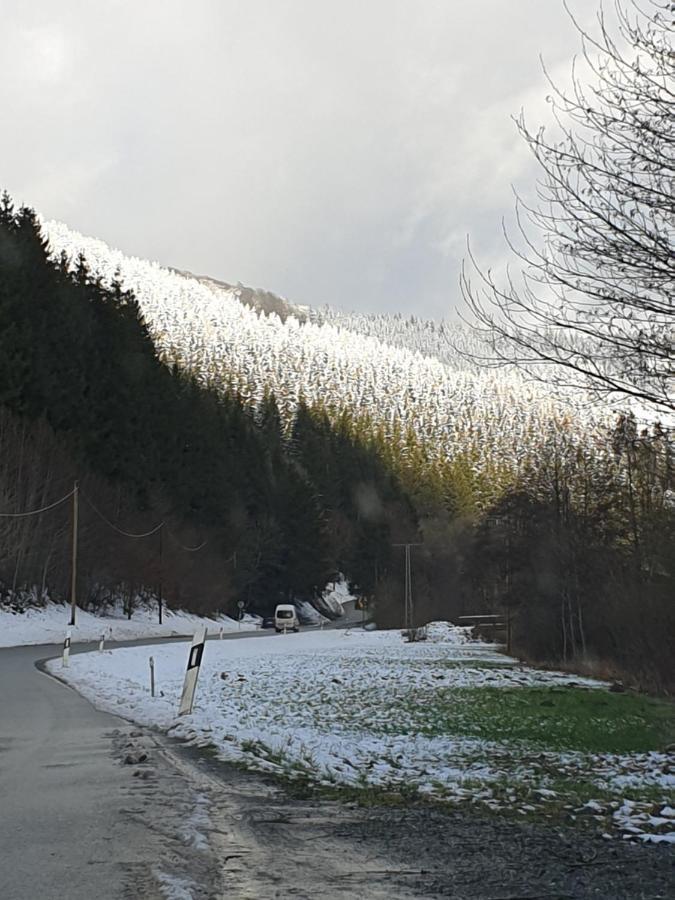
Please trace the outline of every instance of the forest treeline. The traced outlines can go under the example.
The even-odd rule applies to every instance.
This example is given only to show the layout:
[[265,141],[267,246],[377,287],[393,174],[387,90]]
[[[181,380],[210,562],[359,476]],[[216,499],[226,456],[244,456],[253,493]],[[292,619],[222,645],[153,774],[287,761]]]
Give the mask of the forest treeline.
[[[274,397],[269,394],[256,409],[248,408],[234,392],[204,389],[189,375],[160,363],[134,297],[117,283],[107,286],[89,270],[86,260],[52,259],[35,213],[28,209],[15,210],[6,195],[0,209],[0,356],[1,456],[0,512],[40,509],[80,483],[80,563],[78,594],[84,603],[102,603],[112,596],[162,592],[168,603],[202,611],[218,609],[233,611],[241,598],[252,611],[266,612],[282,599],[309,599],[344,570],[362,590],[372,591],[374,574],[390,553],[387,520],[415,522],[412,509],[383,462],[354,438],[348,413],[332,425],[325,414],[301,406],[291,429],[284,428]],[[70,510],[67,503],[40,516],[0,520],[0,573],[6,592],[37,584],[59,599],[69,595]],[[147,538],[132,539],[117,532],[105,520],[124,532],[142,534],[163,521],[167,525]]]
[[[234,611],[240,599],[249,611],[267,613],[280,599],[314,599],[342,571],[358,593],[368,597],[381,625],[402,625],[404,556],[396,544],[413,541],[413,586],[416,622],[476,613],[508,612],[513,624],[513,650],[532,660],[598,667],[655,690],[673,690],[672,637],[675,632],[675,510],[672,503],[675,456],[671,437],[658,424],[640,429],[629,414],[603,433],[594,430],[583,443],[553,422],[549,434],[537,435],[538,451],[525,468],[477,466],[471,450],[440,461],[412,429],[383,427],[371,415],[300,400],[291,421],[284,420],[271,393],[253,408],[227,386],[212,390],[159,358],[134,296],[118,283],[104,284],[83,259],[53,258],[34,212],[15,208],[5,195],[0,213],[0,512],[18,512],[48,506],[80,483],[78,602],[96,608],[122,596],[131,609],[138,595],[199,612]],[[68,501],[36,517],[0,519],[0,578],[5,601],[29,588],[60,601],[69,598],[71,509]],[[151,534],[133,539],[120,532]]]

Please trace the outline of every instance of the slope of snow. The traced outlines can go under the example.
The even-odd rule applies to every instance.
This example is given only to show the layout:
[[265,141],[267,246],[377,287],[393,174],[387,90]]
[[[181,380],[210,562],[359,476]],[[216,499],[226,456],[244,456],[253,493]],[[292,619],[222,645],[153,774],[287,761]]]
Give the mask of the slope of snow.
[[406,317],[400,314],[346,312],[328,306],[315,310],[308,310],[307,314],[311,321],[350,331],[374,338],[390,346],[403,348],[438,359],[452,369],[459,371],[478,371],[478,367],[471,361],[471,357],[480,357],[486,354],[486,348],[481,345],[468,327],[460,323],[422,319],[413,315]]
[[192,635],[198,626],[206,626],[210,634],[219,633],[221,628],[225,631],[249,630],[257,628],[257,620],[248,617],[240,623],[226,616],[206,619],[189,613],[164,610],[162,626],[158,622],[157,611],[145,608],[135,610],[130,621],[121,612],[100,616],[78,609],[75,627],[69,629],[70,611],[71,607],[49,602],[45,607],[28,608],[23,612],[14,612],[0,607],[0,647],[62,643],[68,629],[72,632],[72,643],[96,641],[105,635],[106,640],[131,640],[149,637],[167,637],[177,635]]
[[[442,729],[429,732],[414,727],[414,710],[437,703],[438,692],[459,689],[573,685],[575,689],[604,687],[601,682],[519,666],[489,645],[474,643],[405,643],[400,632],[317,631],[206,644],[193,715],[179,719],[176,715],[189,646],[176,644],[152,648],[160,696],[150,698],[148,686],[148,647],[78,655],[71,659],[71,668],[62,671],[58,660],[49,665],[100,707],[198,744],[211,746],[223,760],[239,762],[256,769],[329,785],[374,786],[398,792],[413,789],[442,801],[484,803],[493,810],[526,802],[525,810],[542,810],[558,796],[549,779],[568,776],[572,785],[580,778],[597,785],[608,820],[627,834],[669,840],[667,809],[675,784],[669,755],[655,752],[622,754],[553,751],[518,743],[465,737]],[[646,817],[626,831],[626,822],[610,815],[623,809],[627,778],[634,788],[661,792],[662,797],[636,804],[641,817],[647,807],[655,817],[667,823],[652,824]],[[473,715],[470,703],[462,714]]]
[[[424,351],[422,340],[414,350],[391,334],[398,347],[379,339],[388,335],[386,327],[364,334],[343,326],[344,319],[299,322],[294,316],[264,315],[239,301],[237,291],[187,277],[147,261],[125,256],[102,242],[85,237],[54,221],[44,225],[54,254],[66,253],[73,261],[81,251],[94,271],[108,282],[117,275],[125,287],[134,291],[162,357],[192,371],[202,383],[236,387],[248,402],[259,404],[268,388],[274,392],[288,421],[301,397],[334,410],[346,408],[371,415],[390,435],[403,434],[411,427],[442,460],[462,450],[476,472],[520,471],[544,443],[563,431],[571,441],[587,442],[593,418],[581,398],[572,398],[565,404],[547,397],[540,386],[526,382],[516,371],[471,371],[443,354]],[[446,334],[436,341],[445,345]]]
[[347,581],[342,574],[339,580],[328,584],[321,596],[314,601],[317,608],[321,613],[330,618],[335,619],[341,617],[344,612],[343,608],[345,604],[356,599],[349,590],[349,586]]

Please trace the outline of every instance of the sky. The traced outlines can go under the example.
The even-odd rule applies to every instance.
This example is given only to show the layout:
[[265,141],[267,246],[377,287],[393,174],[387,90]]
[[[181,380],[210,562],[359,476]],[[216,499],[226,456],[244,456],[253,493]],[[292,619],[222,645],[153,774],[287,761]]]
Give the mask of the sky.
[[[523,108],[532,126],[547,120],[547,88],[539,56],[556,79],[565,80],[580,42],[559,0],[195,0],[0,0],[0,186],[41,213],[132,254],[220,279],[266,288],[299,303],[442,318],[461,303],[458,282],[468,234],[478,258],[488,266],[503,263],[507,253],[501,234],[501,218],[513,215],[513,186],[527,194],[535,182],[536,168],[511,119]],[[572,0],[572,9],[588,18],[594,4]]]

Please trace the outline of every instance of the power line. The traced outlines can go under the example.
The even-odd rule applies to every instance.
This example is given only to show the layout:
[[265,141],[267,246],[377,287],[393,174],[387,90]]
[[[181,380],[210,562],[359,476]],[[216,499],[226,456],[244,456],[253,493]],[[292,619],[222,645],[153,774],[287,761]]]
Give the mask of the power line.
[[[165,527],[166,523],[163,521],[158,524],[148,531],[139,533],[129,532],[121,528],[108,519],[83,492],[78,491],[98,517],[112,529],[121,535],[129,538],[138,539],[149,537],[155,534]],[[19,513],[0,513],[0,518],[19,519],[41,514],[57,507],[71,499],[79,488],[75,487],[65,495],[65,496],[54,502],[40,508]],[[185,546],[167,529],[167,534],[180,549],[186,552],[197,552],[209,543],[206,539],[196,546]]]
[[172,541],[182,550],[186,552],[196,552],[200,550],[207,544],[207,540],[193,547],[183,545],[169,530],[164,520],[146,532],[138,533],[129,532],[116,525],[107,518],[93,503],[85,494],[82,494],[87,503],[98,516],[111,528],[121,535],[131,538],[145,538],[156,534],[166,527],[166,532]]
[[55,508],[69,499],[73,496],[75,489],[72,489],[69,493],[59,500],[42,508],[21,513],[0,513],[0,517],[5,518],[23,518],[40,514]]
[[165,525],[164,521],[160,522],[157,526],[146,532],[140,533],[134,533],[128,532],[118,527],[112,522],[101,512],[84,493],[81,494],[91,508],[108,526],[121,535],[130,538],[143,538],[148,537],[158,532]]
[[207,538],[199,544],[193,547],[184,546],[180,542],[167,528],[167,533],[171,540],[182,550],[186,552],[196,552],[202,549],[208,543]]

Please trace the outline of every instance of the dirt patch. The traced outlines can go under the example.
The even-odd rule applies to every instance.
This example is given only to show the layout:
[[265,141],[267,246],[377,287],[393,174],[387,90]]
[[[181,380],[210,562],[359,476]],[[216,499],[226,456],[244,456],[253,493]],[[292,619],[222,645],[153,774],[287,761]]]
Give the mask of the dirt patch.
[[201,796],[208,797],[210,819],[208,833],[218,870],[216,897],[257,898],[356,898],[452,898],[460,900],[652,900],[670,897],[675,871],[675,853],[668,847],[635,845],[591,835],[572,828],[513,822],[467,809],[441,809],[422,804],[388,805],[375,802],[368,806],[317,797],[299,799],[291,789],[223,763],[189,747],[161,738],[156,743]]

